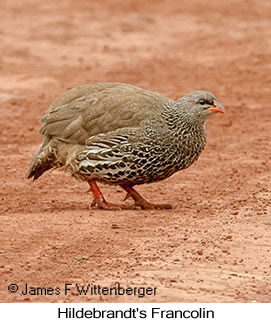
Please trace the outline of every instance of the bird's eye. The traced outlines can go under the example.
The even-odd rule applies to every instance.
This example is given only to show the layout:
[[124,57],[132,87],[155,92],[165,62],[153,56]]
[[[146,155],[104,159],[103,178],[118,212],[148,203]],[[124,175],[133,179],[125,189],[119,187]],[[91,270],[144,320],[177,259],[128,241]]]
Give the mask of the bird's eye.
[[201,99],[197,102],[202,105],[206,104],[206,101],[203,99]]

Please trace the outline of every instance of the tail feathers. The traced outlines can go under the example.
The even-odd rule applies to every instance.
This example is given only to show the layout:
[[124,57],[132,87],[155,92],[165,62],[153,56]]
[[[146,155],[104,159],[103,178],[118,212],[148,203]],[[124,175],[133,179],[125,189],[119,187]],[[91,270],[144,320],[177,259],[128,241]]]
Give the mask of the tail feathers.
[[34,156],[28,172],[26,176],[28,178],[32,178],[32,176],[34,180],[38,179],[43,173],[50,169],[54,167],[54,164],[55,156],[51,154],[50,147],[50,137],[46,137],[44,141],[40,146],[38,150]]
[[32,164],[26,176],[28,178],[32,178],[32,176],[34,180],[38,179],[43,173],[52,168],[53,168],[53,166],[49,164],[43,164],[38,162],[33,165]]

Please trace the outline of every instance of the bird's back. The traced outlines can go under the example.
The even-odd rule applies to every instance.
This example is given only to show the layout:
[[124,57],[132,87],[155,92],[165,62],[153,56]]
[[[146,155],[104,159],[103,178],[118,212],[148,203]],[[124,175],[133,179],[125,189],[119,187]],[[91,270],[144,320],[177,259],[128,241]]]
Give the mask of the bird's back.
[[77,144],[84,144],[87,139],[92,136],[109,132],[122,128],[131,127],[138,127],[142,121],[153,117],[163,110],[164,106],[173,101],[158,93],[145,90],[131,85],[113,82],[99,83],[89,84],[70,90],[54,101],[43,118],[44,125],[41,129],[41,134],[48,136],[55,137]]

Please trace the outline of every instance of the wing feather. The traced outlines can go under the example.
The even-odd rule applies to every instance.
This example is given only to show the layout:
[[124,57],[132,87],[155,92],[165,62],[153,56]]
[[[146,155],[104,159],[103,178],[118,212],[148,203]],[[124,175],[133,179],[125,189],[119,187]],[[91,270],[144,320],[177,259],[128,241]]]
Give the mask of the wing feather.
[[64,141],[76,144],[85,144],[86,140],[93,136],[110,132],[118,129],[130,127],[139,127],[140,123],[145,120],[162,111],[163,107],[173,101],[165,97],[158,93],[145,90],[126,84],[105,82],[107,83],[94,83],[85,85],[68,91],[55,101],[42,119],[43,125],[40,131],[43,135],[56,138]]

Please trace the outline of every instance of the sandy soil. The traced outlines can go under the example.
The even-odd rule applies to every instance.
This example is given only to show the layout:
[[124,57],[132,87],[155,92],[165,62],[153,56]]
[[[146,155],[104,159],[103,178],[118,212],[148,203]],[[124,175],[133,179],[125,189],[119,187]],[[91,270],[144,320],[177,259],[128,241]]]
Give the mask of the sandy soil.
[[[199,0],[167,1],[91,1],[21,1],[11,0],[1,5],[0,18],[0,100],[1,216],[0,277],[1,286],[0,299],[6,302],[30,301],[39,302],[123,302],[264,302],[271,301],[271,208],[270,203],[271,181],[270,161],[271,33],[271,2],[262,0],[203,1]],[[204,89],[214,93],[227,110],[225,115],[215,116],[208,124],[208,145],[196,165],[160,183],[138,187],[139,191],[153,202],[168,202],[174,205],[173,211],[113,211],[89,210],[90,197],[85,183],[77,183],[60,171],[48,172],[35,183],[25,178],[32,156],[42,139],[38,133],[41,117],[54,98],[71,88],[88,82],[109,80],[130,83],[160,92],[175,99],[193,90]],[[132,296],[78,296],[75,287],[76,283],[80,285],[90,283],[110,287],[119,283],[124,287],[157,286],[157,295],[140,298]],[[20,293],[26,283],[33,287],[61,288],[61,295],[24,295]],[[125,196],[121,189],[100,185],[109,201],[117,202]],[[11,283],[18,283],[18,293],[10,293],[7,286]],[[66,295],[62,292],[65,283],[72,283],[72,291]]]

